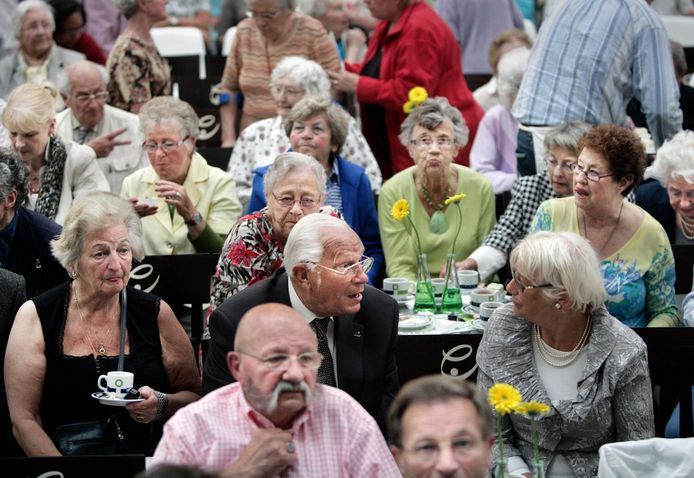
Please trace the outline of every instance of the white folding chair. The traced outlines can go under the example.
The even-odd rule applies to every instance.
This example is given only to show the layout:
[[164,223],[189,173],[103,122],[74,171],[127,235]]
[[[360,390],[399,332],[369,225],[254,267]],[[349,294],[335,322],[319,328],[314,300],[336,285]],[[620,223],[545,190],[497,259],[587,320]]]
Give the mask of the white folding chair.
[[598,478],[691,478],[694,474],[694,465],[692,458],[694,451],[694,438],[682,439],[674,439],[655,438],[646,440],[621,442],[605,444],[599,448],[599,467]]
[[197,27],[163,27],[159,28],[152,28],[150,32],[155,45],[158,51],[162,57],[199,56],[199,79],[206,79],[206,67],[205,62],[206,50],[204,38],[202,33]]
[[225,32],[222,49],[222,55],[227,57],[231,50],[236,30],[236,26],[232,26]]
[[679,43],[684,47],[694,47],[694,18],[682,15],[673,15],[671,16],[662,16],[661,18],[670,39]]

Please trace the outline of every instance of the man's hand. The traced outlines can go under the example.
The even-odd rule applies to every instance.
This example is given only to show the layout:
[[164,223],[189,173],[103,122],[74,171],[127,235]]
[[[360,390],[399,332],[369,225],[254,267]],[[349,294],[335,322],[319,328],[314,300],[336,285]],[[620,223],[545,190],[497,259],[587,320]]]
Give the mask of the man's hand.
[[120,141],[115,139],[126,131],[127,131],[127,127],[122,127],[111,132],[95,138],[87,143],[96,153],[97,158],[103,158],[108,156],[116,146],[131,144],[131,141]]
[[253,434],[249,443],[244,449],[236,462],[229,466],[222,474],[222,478],[237,478],[241,477],[248,478],[275,476],[296,463],[296,456],[291,434],[282,430],[273,428],[274,429],[257,429]]

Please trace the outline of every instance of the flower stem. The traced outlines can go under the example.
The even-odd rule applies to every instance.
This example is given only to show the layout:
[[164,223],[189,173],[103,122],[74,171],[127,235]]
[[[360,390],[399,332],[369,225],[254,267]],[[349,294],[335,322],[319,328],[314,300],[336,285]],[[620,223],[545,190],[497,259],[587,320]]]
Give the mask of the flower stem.
[[499,459],[500,467],[499,473],[500,477],[505,478],[506,476],[506,470],[502,469],[506,465],[504,455],[504,447],[502,433],[502,415],[499,413],[497,413],[497,437],[499,452]]
[[458,213],[459,221],[458,223],[456,232],[454,236],[451,252],[454,256],[454,265],[455,263],[455,246],[458,235],[459,237],[461,226],[462,228],[462,213],[460,207],[459,202],[455,203]]
[[[539,446],[538,440],[537,427],[537,420],[532,418],[531,425],[531,436],[535,463],[537,469],[540,465]],[[540,477],[535,477],[538,478]]]
[[412,220],[408,214],[407,218],[415,234],[415,237],[417,242],[418,254],[422,254],[422,251],[420,239],[416,228]]

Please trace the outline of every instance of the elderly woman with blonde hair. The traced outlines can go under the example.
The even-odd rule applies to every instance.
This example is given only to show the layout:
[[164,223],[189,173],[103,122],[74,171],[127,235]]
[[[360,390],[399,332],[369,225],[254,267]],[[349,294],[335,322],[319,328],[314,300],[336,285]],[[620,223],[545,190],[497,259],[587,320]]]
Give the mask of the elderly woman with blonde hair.
[[[597,254],[585,239],[571,232],[539,232],[524,238],[512,252],[510,259],[513,277],[506,290],[512,295],[512,302],[497,310],[489,321],[477,353],[478,385],[486,392],[494,383],[505,383],[517,388],[525,401],[536,401],[547,405],[548,412],[537,419],[537,436],[543,476],[596,476],[598,467],[598,448],[610,442],[647,439],[654,436],[652,400],[646,346],[639,336],[612,316],[603,305],[606,297]],[[503,444],[509,472],[529,476],[534,457],[531,434],[531,418],[519,413],[502,416]],[[493,465],[499,464],[498,442],[493,449]]]
[[2,115],[2,122],[9,133],[12,146],[29,169],[28,208],[40,213],[59,224],[63,223],[74,199],[85,192],[94,191],[109,191],[110,187],[106,178],[96,162],[95,152],[89,147],[69,141],[63,142],[55,132],[56,125],[55,114],[55,100],[56,92],[54,88],[28,84],[23,84],[12,91]]
[[[14,434],[28,456],[74,454],[76,446],[81,454],[98,454],[122,452],[127,445],[127,452],[151,455],[162,432],[163,423],[178,409],[199,398],[200,379],[190,341],[168,305],[159,298],[127,286],[133,260],[143,258],[142,227],[138,216],[128,202],[109,193],[92,193],[76,200],[67,217],[61,235],[53,243],[54,254],[73,279],[26,302],[19,310],[9,338],[5,364],[6,387]],[[99,376],[118,369],[121,340],[124,352],[123,370],[134,374],[134,386],[144,400],[121,407],[106,407],[90,396],[96,389]],[[71,429],[105,430],[103,438],[95,443],[79,442]]]
[[658,149],[655,160],[651,166],[646,170],[645,177],[658,180],[645,183],[636,190],[636,203],[655,218],[664,228],[672,244],[694,244],[694,131],[682,131],[666,142]]

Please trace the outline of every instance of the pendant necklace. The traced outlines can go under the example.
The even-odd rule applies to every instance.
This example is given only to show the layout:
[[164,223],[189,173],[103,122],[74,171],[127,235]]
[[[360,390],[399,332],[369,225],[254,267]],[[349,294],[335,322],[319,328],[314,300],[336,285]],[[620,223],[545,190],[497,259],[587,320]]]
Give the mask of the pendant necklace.
[[694,240],[694,224],[689,222],[679,213],[677,213],[677,223],[684,237],[688,240]]
[[423,181],[421,184],[422,191],[425,201],[434,211],[429,222],[429,226],[432,233],[439,235],[445,233],[448,227],[443,210],[445,203],[445,201],[449,194],[449,183],[447,182],[444,192],[443,198],[439,204],[434,203]]
[[569,352],[557,351],[553,350],[542,338],[540,328],[536,323],[533,330],[536,347],[542,359],[551,366],[561,368],[568,366],[578,358],[581,350],[587,341],[592,324],[592,318],[589,318],[579,340],[573,349]]
[[[83,336],[83,341],[94,353],[95,358],[99,356],[106,356],[107,348],[105,348],[111,344],[111,328],[107,328],[107,334],[106,341],[102,340],[92,332],[91,327],[86,321],[83,315],[79,301],[76,288],[73,283],[72,289],[75,296],[75,302],[77,306],[77,311],[82,322],[86,327],[86,331],[89,336],[88,341],[86,336]],[[94,346],[95,342],[98,346]]]
[[[602,256],[602,252],[608,244],[614,235],[617,229],[620,222],[624,204],[624,201],[622,201],[620,207],[618,217],[607,239],[600,249],[596,251],[599,258]],[[583,212],[582,219],[584,233],[583,235],[588,242],[591,242],[588,237],[587,229],[586,216]]]

